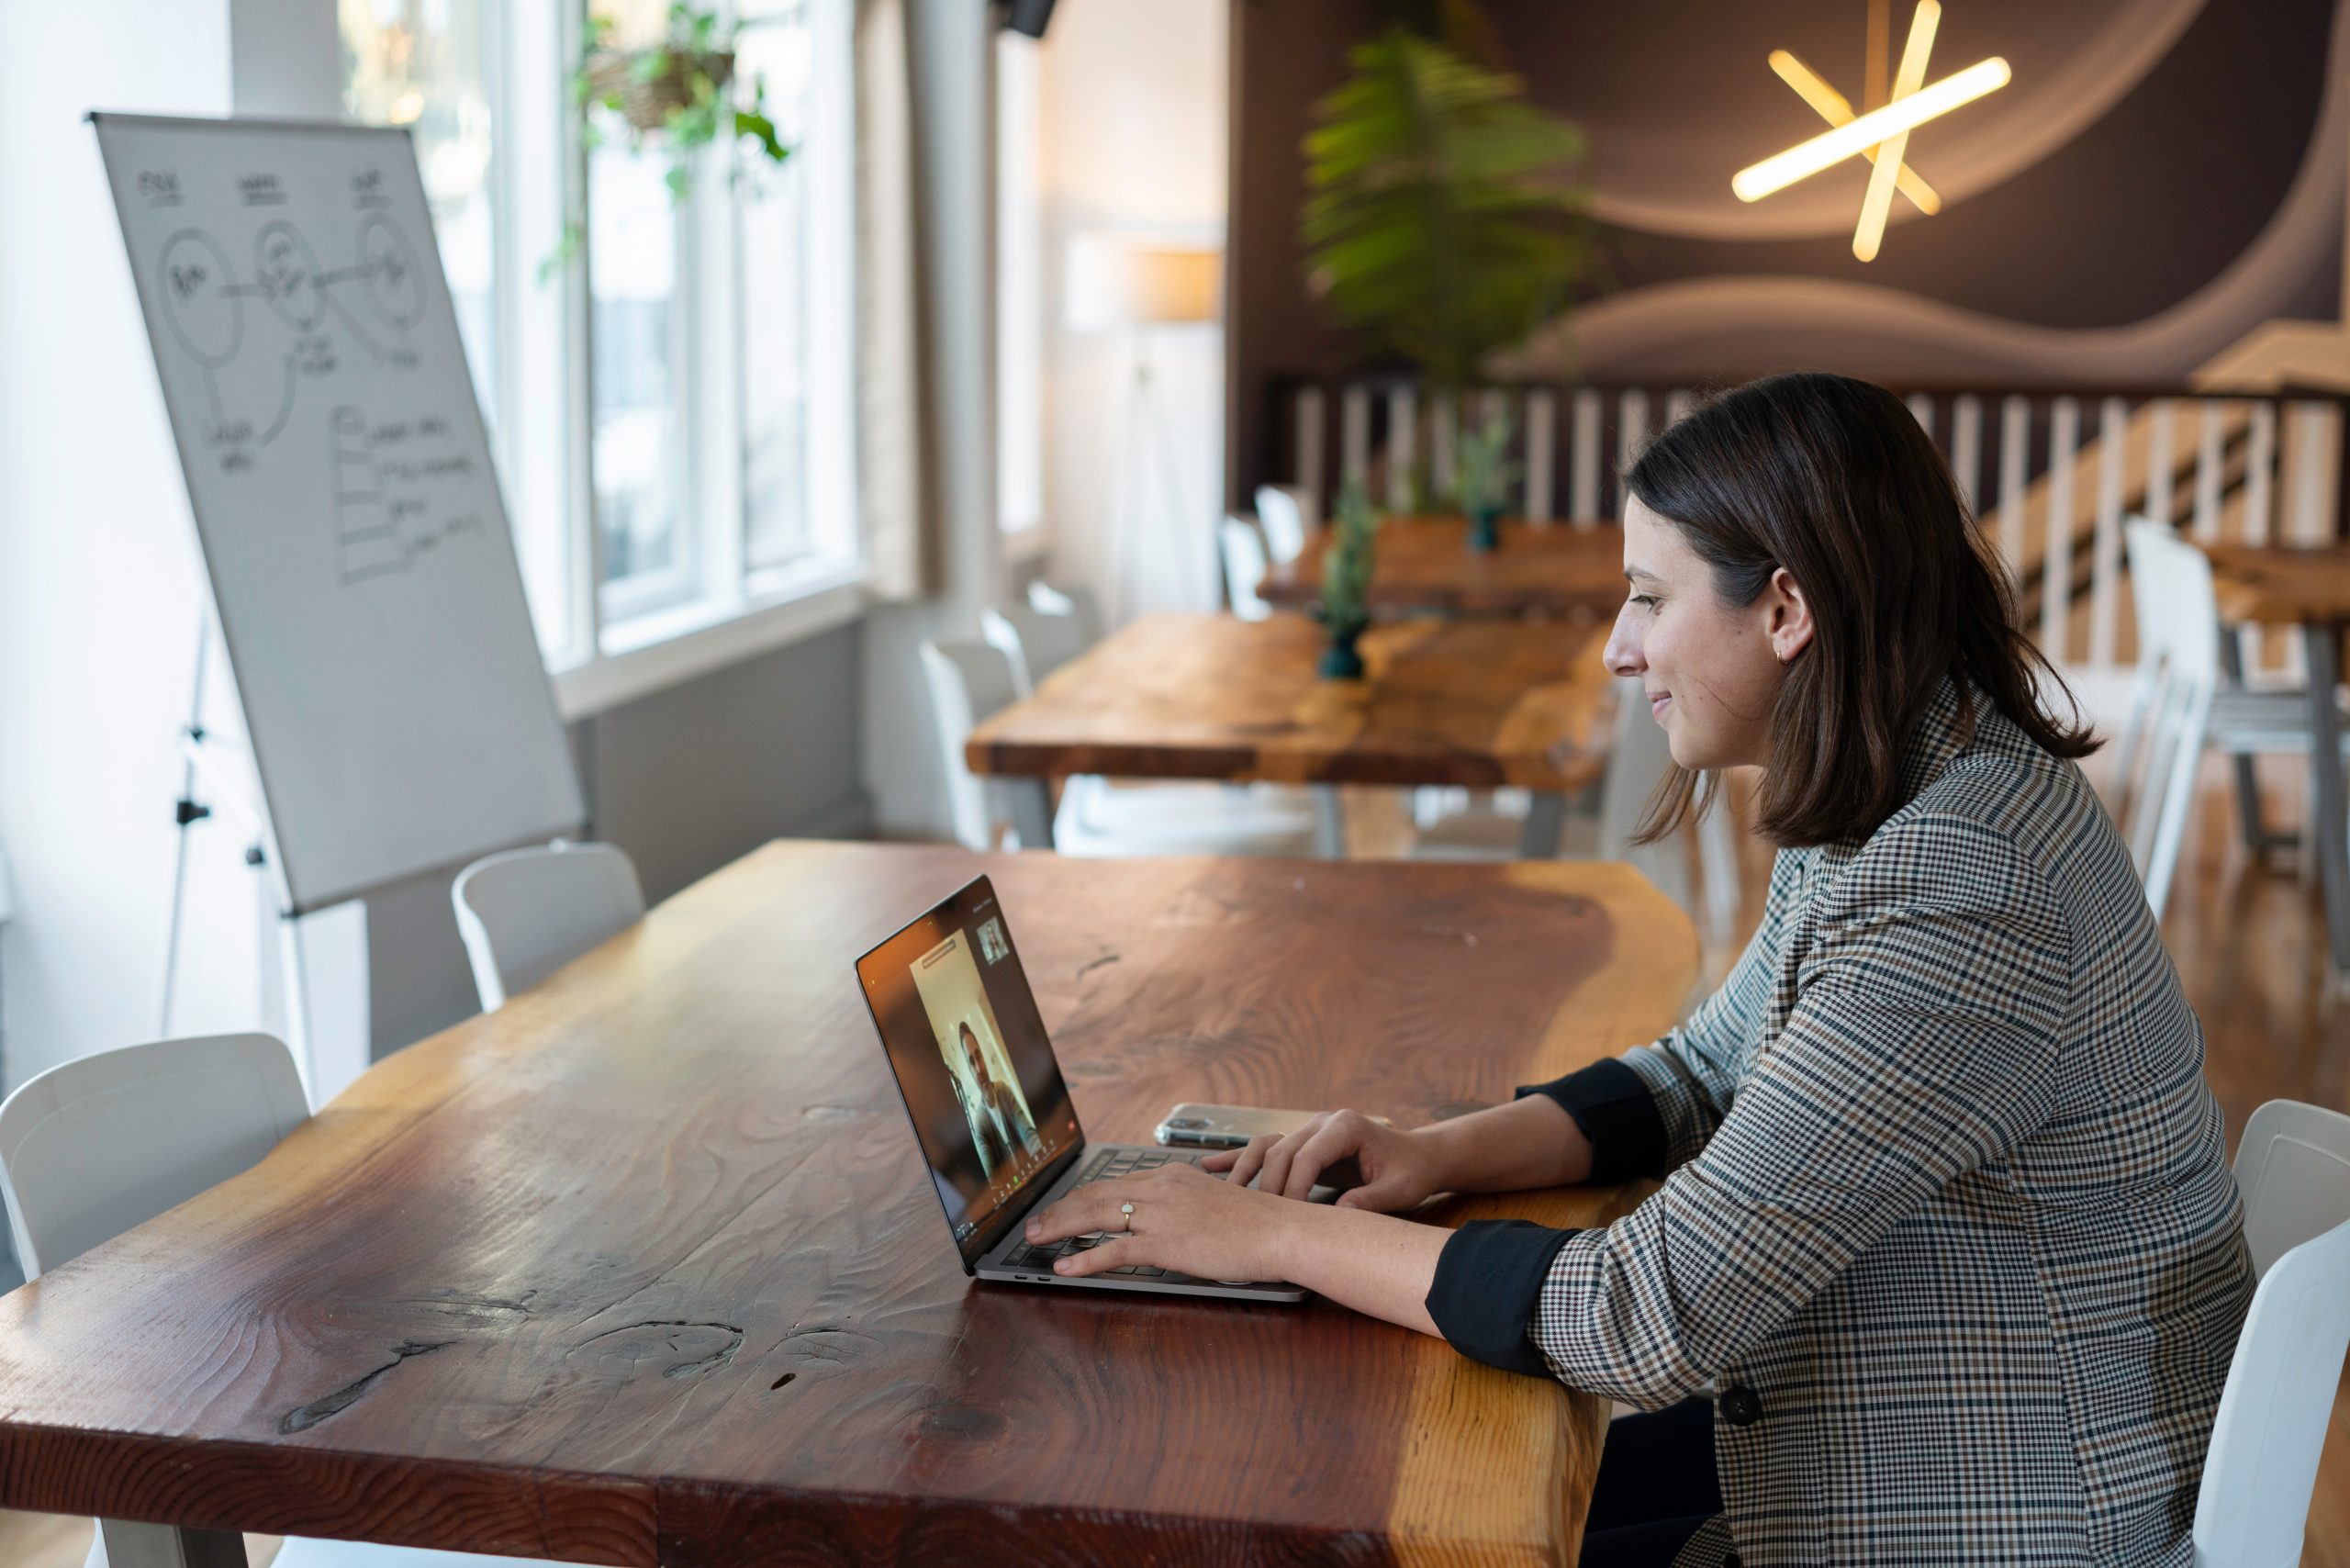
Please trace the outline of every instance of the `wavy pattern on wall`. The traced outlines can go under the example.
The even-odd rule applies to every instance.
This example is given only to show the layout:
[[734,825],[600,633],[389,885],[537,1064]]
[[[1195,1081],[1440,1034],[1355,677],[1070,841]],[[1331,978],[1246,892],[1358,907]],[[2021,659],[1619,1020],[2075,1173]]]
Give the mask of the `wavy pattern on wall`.
[[1526,375],[1556,375],[1569,360],[1585,375],[1630,379],[1717,376],[1753,369],[1810,364],[1888,379],[2060,381],[2077,384],[2168,381],[2238,342],[2261,323],[2288,313],[2343,246],[2350,111],[2342,81],[2350,65],[2350,10],[2333,22],[2324,91],[2313,131],[2284,200],[2254,241],[2209,284],[2153,316],[2121,326],[2070,330],[2030,324],[1868,283],[1798,275],[1734,274],[1655,284],[1600,299],[1574,314],[1571,352],[1553,339],[1532,345],[1503,369]]

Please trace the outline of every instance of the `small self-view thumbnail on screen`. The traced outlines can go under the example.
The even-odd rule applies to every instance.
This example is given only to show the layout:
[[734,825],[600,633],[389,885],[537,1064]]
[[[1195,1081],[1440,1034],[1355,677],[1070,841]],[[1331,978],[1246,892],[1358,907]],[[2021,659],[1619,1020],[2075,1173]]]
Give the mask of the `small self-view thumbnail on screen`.
[[1046,1046],[1025,1036],[1040,1026],[1030,1007],[1013,1006],[1015,1036],[1009,1039],[981,969],[1001,965],[1011,952],[999,914],[990,913],[972,929],[952,933],[912,963],[911,972],[935,1044],[935,1061],[904,1063],[901,1079],[920,1071],[935,1087],[943,1081],[948,1095],[935,1097],[924,1124],[934,1175],[960,1240],[976,1232],[1013,1193],[1046,1167],[1063,1148],[1073,1120],[1056,1126],[1052,1113],[1065,1110],[1065,1094]]

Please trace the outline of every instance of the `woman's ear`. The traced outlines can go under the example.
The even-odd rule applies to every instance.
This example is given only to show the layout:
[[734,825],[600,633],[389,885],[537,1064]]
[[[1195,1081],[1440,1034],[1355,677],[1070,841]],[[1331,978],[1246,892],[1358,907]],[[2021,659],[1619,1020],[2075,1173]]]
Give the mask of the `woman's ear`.
[[1767,618],[1766,628],[1775,658],[1783,665],[1791,663],[1807,648],[1814,636],[1815,625],[1808,599],[1801,587],[1784,566],[1774,570],[1763,596]]

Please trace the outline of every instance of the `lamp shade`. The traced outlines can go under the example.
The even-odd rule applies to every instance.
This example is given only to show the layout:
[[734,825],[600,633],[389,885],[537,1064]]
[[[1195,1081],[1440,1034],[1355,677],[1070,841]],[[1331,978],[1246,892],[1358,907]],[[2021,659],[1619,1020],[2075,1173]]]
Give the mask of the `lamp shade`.
[[1070,241],[1065,293],[1067,324],[1074,330],[1091,330],[1129,326],[1208,322],[1220,316],[1221,246],[1175,241],[1162,236],[1139,236],[1096,231],[1077,234]]

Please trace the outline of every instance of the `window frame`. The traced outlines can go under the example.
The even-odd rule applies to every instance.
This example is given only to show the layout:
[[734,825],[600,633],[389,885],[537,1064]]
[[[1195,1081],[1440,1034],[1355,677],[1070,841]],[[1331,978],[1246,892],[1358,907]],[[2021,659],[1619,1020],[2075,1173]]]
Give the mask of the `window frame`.
[[803,162],[811,232],[832,237],[810,247],[808,297],[837,290],[837,305],[814,308],[807,350],[810,553],[802,560],[748,570],[744,438],[745,380],[737,329],[744,277],[732,174],[740,151],[722,140],[703,153],[692,196],[677,209],[677,336],[686,362],[677,410],[684,451],[678,562],[660,573],[605,585],[593,478],[592,258],[585,249],[542,282],[538,265],[587,213],[588,156],[569,91],[570,67],[585,48],[589,0],[511,0],[494,8],[483,46],[490,118],[495,389],[493,454],[527,578],[560,577],[561,623],[541,647],[564,717],[578,718],[855,621],[863,611],[866,568],[855,478],[853,0],[806,0],[821,67],[803,144],[828,150]]

